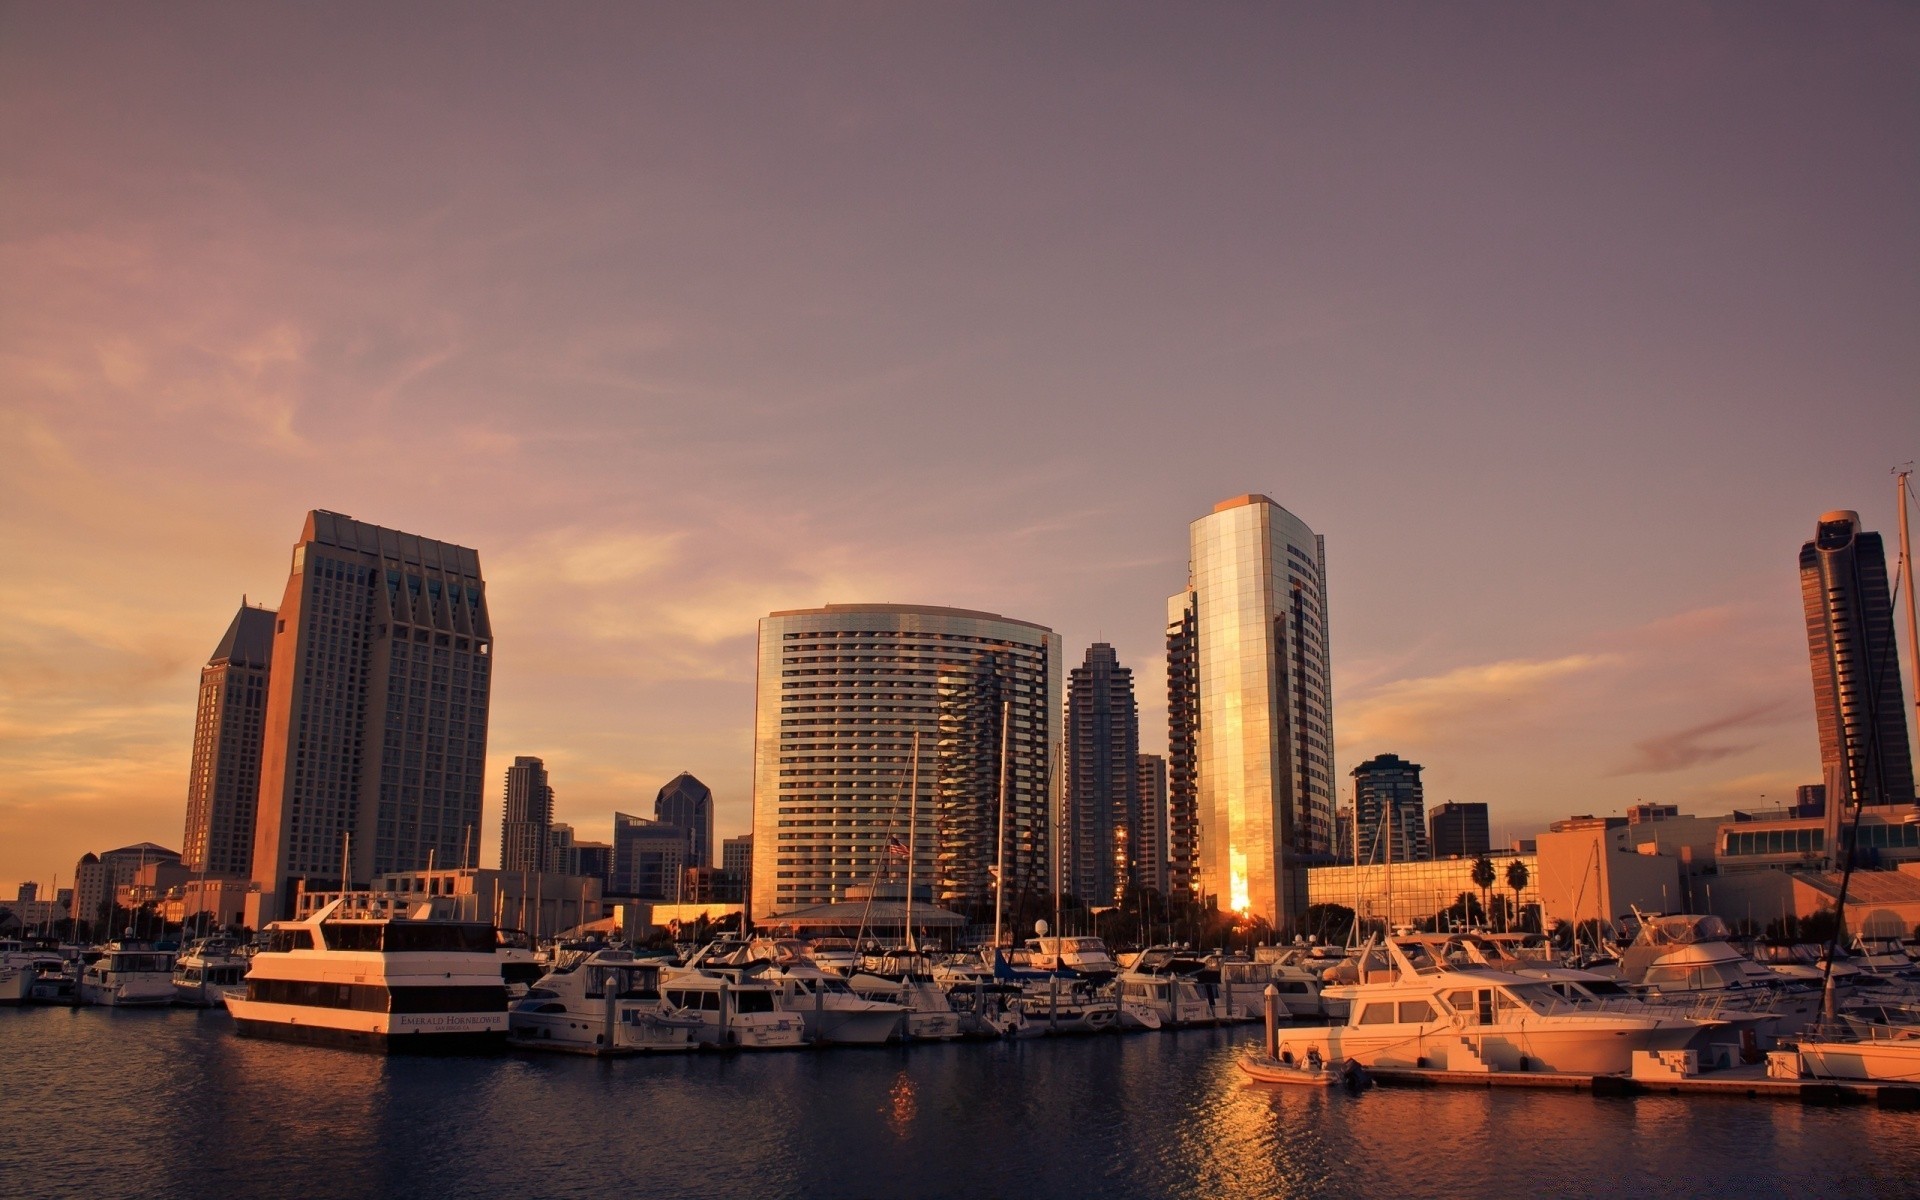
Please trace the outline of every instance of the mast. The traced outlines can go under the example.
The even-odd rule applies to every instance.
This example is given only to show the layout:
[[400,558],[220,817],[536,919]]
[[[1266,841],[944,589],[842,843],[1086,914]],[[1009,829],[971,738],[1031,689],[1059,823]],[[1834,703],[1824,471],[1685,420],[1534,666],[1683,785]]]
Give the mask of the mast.
[[905,914],[905,937],[906,949],[911,953],[917,949],[912,926],[914,877],[917,824],[917,775],[919,763],[919,744],[920,734],[918,730],[913,733],[910,774],[909,825],[907,851]]
[[999,803],[995,881],[995,916],[994,947],[999,948],[1001,935],[1005,876],[1005,840],[1007,793],[1007,753],[1010,700],[1002,699],[1002,722],[999,773]]
[[1906,468],[1896,472],[1898,481],[1900,558],[1901,579],[1905,592],[1905,610],[1910,667],[1912,674],[1913,727],[1920,732],[1920,627],[1916,623],[1916,609],[1912,550],[1909,538],[1908,508],[1913,502],[1911,491],[1912,465],[1908,464]]

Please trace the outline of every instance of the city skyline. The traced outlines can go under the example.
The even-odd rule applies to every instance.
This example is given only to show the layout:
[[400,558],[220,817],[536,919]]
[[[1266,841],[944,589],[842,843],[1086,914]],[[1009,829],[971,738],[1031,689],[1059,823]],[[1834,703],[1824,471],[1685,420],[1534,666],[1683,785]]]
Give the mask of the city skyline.
[[[852,18],[757,9],[758,37],[722,13],[607,14],[578,25],[498,12],[331,23],[315,12],[24,11],[0,47],[0,125],[13,149],[0,276],[0,542],[8,628],[0,632],[0,887],[65,879],[82,852],[181,837],[200,667],[238,598],[278,595],[288,531],[317,507],[479,548],[501,643],[484,781],[532,751],[565,783],[555,817],[599,841],[683,766],[713,786],[717,839],[749,828],[755,622],[771,610],[890,601],[1023,614],[1077,646],[1104,640],[1134,669],[1145,753],[1165,750],[1163,603],[1184,565],[1187,521],[1227,495],[1265,492],[1329,538],[1337,777],[1382,751],[1423,763],[1427,802],[1488,802],[1497,832],[1652,800],[1703,813],[1784,804],[1821,774],[1797,578],[1782,565],[1819,513],[1850,508],[1872,530],[1895,527],[1890,468],[1920,446],[1920,262],[1916,14],[1908,10],[1536,12],[1485,23],[1415,7],[1384,23],[1342,11],[1187,14],[1119,6],[1050,23],[1012,9]],[[489,782],[475,858],[495,861],[497,784]]]

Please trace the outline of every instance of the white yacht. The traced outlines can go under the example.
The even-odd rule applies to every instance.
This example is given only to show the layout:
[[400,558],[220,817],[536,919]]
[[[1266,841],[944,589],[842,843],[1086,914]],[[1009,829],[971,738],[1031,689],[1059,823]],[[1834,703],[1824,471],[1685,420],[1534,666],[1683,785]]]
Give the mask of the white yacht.
[[0,939],[0,1005],[15,1005],[28,1003],[34,999],[35,986],[45,972],[63,970],[64,960],[54,951],[29,948],[17,939]]
[[1729,943],[1730,932],[1720,918],[1709,915],[1642,916],[1636,938],[1620,956],[1619,979],[1638,997],[1665,1004],[1693,1004],[1699,1015],[1714,1016],[1726,1010],[1769,1013],[1775,1018],[1765,1031],[1773,1036],[1798,1030],[1819,1017],[1822,996],[1816,984],[1788,980],[1744,956]]
[[1087,936],[1041,936],[1025,940],[1026,964],[1032,970],[1051,971],[1062,967],[1099,981],[1119,973],[1121,969],[1101,938]]
[[1116,981],[1121,1023],[1128,1028],[1170,1029],[1212,1024],[1217,1020],[1212,1002],[1194,975],[1206,965],[1174,947],[1161,946],[1144,949]]
[[1884,1083],[1920,1084],[1920,1026],[1869,1023],[1850,1019],[1847,1028],[1815,1027],[1796,1039],[1800,1067],[1803,1074],[1819,1078],[1869,1081]]
[[635,958],[630,951],[604,949],[571,966],[549,972],[536,981],[508,1010],[509,1043],[521,1047],[598,1055],[614,1055],[692,1050],[696,1045],[695,1035],[705,1024],[697,1014],[674,1008],[662,994],[660,961]]
[[174,998],[172,976],[176,955],[174,951],[157,949],[151,942],[123,941],[109,944],[100,958],[87,965],[79,977],[77,990],[83,1004],[121,1007],[136,1006],[148,1007],[170,1005]]
[[798,1047],[805,1042],[804,1024],[799,1015],[780,1010],[776,988],[770,983],[752,977],[752,972],[707,970],[664,966],[662,988],[667,1004],[698,1017],[701,1023],[693,1033],[698,1044],[725,1049],[780,1049]]
[[408,918],[350,918],[336,915],[342,904],[336,900],[305,920],[275,923],[268,928],[267,948],[253,955],[244,994],[229,994],[225,1001],[241,1035],[396,1052],[486,1050],[503,1046],[508,1028],[507,1005],[494,928],[491,924],[430,919],[423,904]]
[[1699,1030],[1691,1021],[1593,1009],[1568,1002],[1545,983],[1482,967],[1456,968],[1439,961],[1417,944],[1387,943],[1388,969],[1367,969],[1360,982],[1329,987],[1326,993],[1345,1002],[1347,1015],[1343,1022],[1324,1028],[1292,1027],[1280,1034],[1282,1060],[1306,1060],[1312,1053],[1327,1061],[1350,1060],[1370,1068],[1428,1068],[1452,1071],[1524,1071],[1571,1074],[1609,1074],[1629,1071],[1633,1051],[1682,1048]]
[[237,943],[225,938],[207,938],[193,943],[176,961],[172,977],[174,1003],[197,1007],[221,1007],[228,992],[245,992],[244,979],[251,962]]
[[923,955],[909,952],[865,956],[860,968],[852,973],[848,981],[849,988],[862,999],[898,1004],[906,1010],[902,1020],[901,1031],[906,1040],[950,1040],[961,1036],[961,1019],[944,991],[934,982],[931,963]]
[[752,978],[775,987],[777,1008],[801,1017],[807,1039],[817,1044],[878,1045],[899,1037],[908,1009],[901,1003],[863,998],[853,991],[844,977],[822,969],[809,958],[805,944],[797,940],[756,938],[746,943],[719,939],[698,951],[687,967],[750,973]]

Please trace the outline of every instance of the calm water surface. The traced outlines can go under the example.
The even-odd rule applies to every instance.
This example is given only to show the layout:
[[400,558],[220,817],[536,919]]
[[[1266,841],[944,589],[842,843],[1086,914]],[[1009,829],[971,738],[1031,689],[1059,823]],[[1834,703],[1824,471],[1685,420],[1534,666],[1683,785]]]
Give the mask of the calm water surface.
[[504,1196],[527,1197],[923,1197],[1546,1196],[1615,1193],[1675,1196],[1920,1196],[1920,1115],[1731,1098],[1609,1098],[1520,1090],[1374,1089],[1359,1095],[1245,1083],[1232,1060],[1258,1029],[900,1048],[600,1061],[562,1056],[449,1059],[392,1058],[240,1039],[223,1012],[0,1009],[0,1197]]

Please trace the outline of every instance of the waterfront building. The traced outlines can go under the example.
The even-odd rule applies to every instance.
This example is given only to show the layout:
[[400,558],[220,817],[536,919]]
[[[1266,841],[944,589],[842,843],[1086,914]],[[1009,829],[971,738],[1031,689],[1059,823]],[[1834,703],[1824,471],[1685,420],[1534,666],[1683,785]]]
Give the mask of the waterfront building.
[[1474,857],[1488,853],[1491,847],[1488,808],[1485,803],[1448,801],[1434,808],[1429,817],[1430,851],[1433,858]]
[[182,860],[193,872],[222,877],[251,878],[265,712],[276,615],[273,610],[246,605],[244,601],[201,672],[187,799]]
[[1916,797],[1884,549],[1879,534],[1862,530],[1857,512],[1837,511],[1821,516],[1813,539],[1800,548],[1799,566],[1827,803],[1837,814],[1858,805],[1912,804]]
[[1168,832],[1168,788],[1166,758],[1160,755],[1143,753],[1137,756],[1137,788],[1140,799],[1141,823],[1135,854],[1136,872],[1134,883],[1164,893],[1168,890],[1169,837]]
[[75,920],[88,922],[97,935],[109,933],[113,907],[123,890],[131,886],[143,867],[150,863],[179,863],[181,854],[148,841],[110,850],[100,854],[87,853],[76,863],[71,914]]
[[613,895],[674,902],[681,901],[684,887],[684,872],[690,861],[690,841],[687,830],[679,826],[617,812],[614,816],[613,866],[606,890]]
[[725,839],[722,843],[722,869],[739,883],[743,899],[748,894],[751,884],[751,868],[753,837],[749,834]]
[[661,788],[656,797],[654,815],[656,820],[686,829],[689,835],[690,853],[689,865],[697,867],[713,866],[714,818],[714,800],[710,788],[689,773],[683,771]]
[[1351,773],[1355,781],[1356,840],[1361,864],[1386,861],[1409,862],[1430,859],[1419,764],[1411,763],[1393,754],[1381,754],[1356,766]]
[[478,855],[493,638],[476,551],[316,510],[306,520],[275,622],[253,871],[259,886],[258,917],[269,920],[289,914],[294,880],[338,888],[350,837],[349,883],[399,871],[476,865]]
[[[995,862],[1004,855],[1008,904],[1024,893],[1043,894],[1052,887],[1054,753],[1060,737],[1061,681],[1059,637],[1046,627],[985,612],[902,604],[849,604],[773,613],[760,621],[757,681],[751,911],[756,918],[842,899],[849,887],[905,872],[905,848],[912,846],[915,881],[933,881],[936,901],[952,909],[993,904]],[[999,801],[1004,766],[1005,820]],[[917,732],[920,761],[911,762]]]
[[[1470,895],[1476,905],[1498,912],[1513,911],[1523,917],[1543,904],[1540,863],[1536,854],[1502,854],[1489,857],[1496,869],[1495,883],[1486,893],[1472,880],[1473,859],[1452,859],[1368,864],[1317,866],[1305,871],[1311,905],[1338,905],[1352,910],[1360,921],[1384,922],[1395,928],[1431,923],[1438,915],[1454,909],[1462,894]],[[1518,861],[1528,870],[1529,880],[1516,899],[1505,875],[1512,861]]]
[[1130,669],[1120,665],[1112,645],[1098,642],[1088,648],[1082,665],[1071,670],[1066,690],[1065,799],[1066,818],[1065,889],[1090,906],[1115,903],[1139,870],[1144,819],[1138,784],[1138,716]]
[[518,755],[506,772],[499,868],[504,871],[542,871],[550,869],[554,794],[542,758]]
[[[1631,839],[1629,826],[1620,818],[1577,817],[1554,822],[1550,830],[1537,835],[1534,885],[1539,891],[1546,919],[1581,926],[1596,920],[1609,925],[1629,917],[1635,908],[1648,913],[1680,911],[1684,903],[1679,859],[1671,854],[1643,853]],[[1498,872],[1504,858],[1493,857]],[[1453,860],[1470,866],[1472,860]]]
[[[1225,908],[1266,917],[1278,926],[1299,920],[1308,904],[1305,865],[1333,850],[1333,732],[1324,539],[1267,496],[1250,494],[1230,499],[1191,524],[1189,586],[1169,601],[1170,745],[1193,746],[1197,819],[1197,888]],[[1174,726],[1176,710],[1189,728]]]

